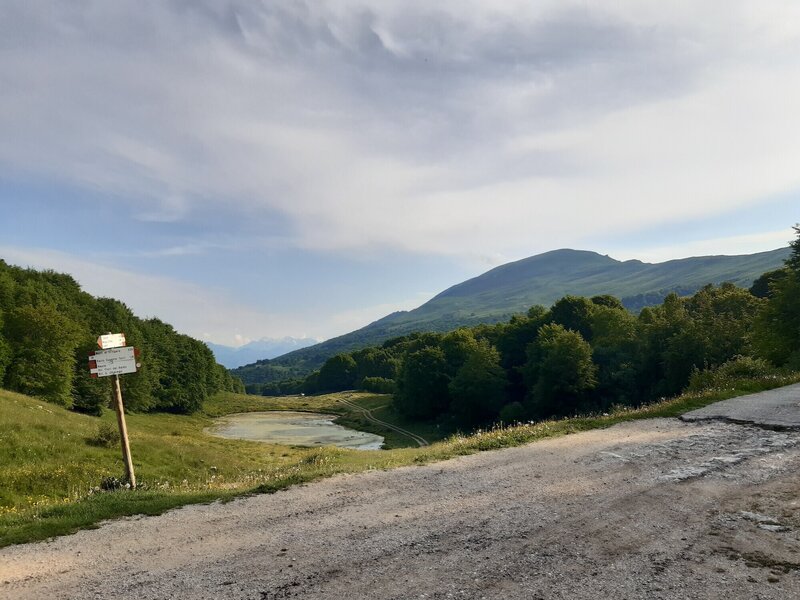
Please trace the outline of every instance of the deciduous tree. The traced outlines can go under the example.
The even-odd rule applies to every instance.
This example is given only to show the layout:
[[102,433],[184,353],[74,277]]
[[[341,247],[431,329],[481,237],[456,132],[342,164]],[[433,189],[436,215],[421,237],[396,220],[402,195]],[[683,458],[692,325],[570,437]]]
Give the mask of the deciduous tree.
[[72,406],[71,386],[74,373],[75,352],[78,336],[78,332],[75,324],[63,316],[52,304],[41,304],[37,306],[21,306],[16,308],[8,315],[5,330],[13,350],[12,358],[6,374],[6,385],[18,392],[40,397],[49,401],[67,407]]
[[395,406],[403,414],[408,417],[422,420],[435,418],[444,413],[449,407],[449,399],[448,386],[450,379],[448,375],[448,364],[443,351],[437,347],[424,347],[416,351],[409,353],[404,360],[397,383],[397,391],[395,397]]
[[541,327],[536,340],[529,348],[528,359],[524,372],[529,388],[529,403],[533,413],[540,416],[573,414],[583,402],[586,393],[596,386],[596,367],[592,361],[592,352],[590,346],[577,331],[569,330],[558,324],[548,324]]
[[505,390],[507,383],[504,370],[499,366],[499,353],[484,340],[470,352],[465,361],[449,384],[450,402],[450,411],[462,427],[471,427],[492,422],[496,418],[506,399]]

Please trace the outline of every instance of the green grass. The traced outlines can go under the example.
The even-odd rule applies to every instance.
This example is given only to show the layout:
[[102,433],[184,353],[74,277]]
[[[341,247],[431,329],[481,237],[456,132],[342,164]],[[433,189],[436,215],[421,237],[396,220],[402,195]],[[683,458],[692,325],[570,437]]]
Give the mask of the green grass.
[[[341,394],[331,394],[315,396],[289,396],[267,397],[255,395],[247,395],[224,392],[214,396],[204,404],[202,412],[207,416],[216,417],[228,414],[275,410],[302,411],[319,412],[333,414],[345,414],[347,407],[337,401]],[[360,394],[359,397],[368,397],[372,394]]]
[[[412,421],[405,419],[397,413],[392,404],[392,396],[387,394],[358,394],[342,393],[335,396],[343,396],[363,408],[370,410],[373,417],[406,430],[422,437],[430,443],[444,439],[448,434],[433,423]],[[360,412],[344,406],[345,410],[335,422],[344,426],[377,434],[384,437],[384,448],[388,449],[407,448],[415,448],[419,445],[412,439],[389,428],[372,423]]]
[[[746,381],[732,387],[683,396],[637,409],[615,411],[610,414],[495,428],[468,436],[455,435],[424,448],[411,447],[380,451],[357,451],[329,447],[311,449],[216,438],[202,432],[212,423],[212,415],[259,410],[312,410],[347,415],[336,394],[313,397],[266,398],[229,394],[218,395],[207,403],[202,414],[189,416],[154,414],[127,415],[139,491],[100,492],[99,487],[104,478],[121,476],[123,469],[119,448],[92,444],[102,423],[115,424],[112,411],[98,418],[77,414],[26,396],[0,390],[0,546],[49,538],[96,526],[102,520],[136,514],[158,514],[175,507],[193,503],[226,500],[245,493],[278,491],[292,485],[338,474],[432,462],[484,450],[514,446],[546,438],[613,425],[623,421],[656,417],[671,417],[725,398],[800,381],[800,374]],[[352,399],[375,410],[378,417],[390,421],[390,410],[378,408],[389,397],[371,394],[355,394]],[[422,426],[414,431],[427,438]]]

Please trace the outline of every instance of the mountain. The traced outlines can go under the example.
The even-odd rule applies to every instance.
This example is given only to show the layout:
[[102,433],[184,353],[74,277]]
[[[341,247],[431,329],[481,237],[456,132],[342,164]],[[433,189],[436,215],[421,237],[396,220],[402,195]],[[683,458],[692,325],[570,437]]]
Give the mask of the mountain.
[[319,368],[329,356],[381,343],[387,339],[417,331],[448,331],[458,327],[502,321],[537,304],[547,306],[567,294],[586,296],[610,294],[622,299],[624,304],[632,310],[660,303],[667,294],[674,291],[682,295],[690,295],[706,284],[728,282],[747,287],[764,272],[779,268],[790,253],[789,247],[750,255],[693,257],[653,264],[636,260],[620,261],[594,252],[566,249],[556,250],[499,266],[479,276],[451,287],[416,309],[393,313],[358,330],[268,361],[242,367],[233,372],[246,383],[272,381],[287,373],[297,376]]
[[314,338],[301,338],[286,337],[282,338],[263,338],[238,347],[233,347],[206,342],[207,346],[211,349],[218,362],[226,367],[231,369],[263,359],[269,359],[316,344],[320,341]]

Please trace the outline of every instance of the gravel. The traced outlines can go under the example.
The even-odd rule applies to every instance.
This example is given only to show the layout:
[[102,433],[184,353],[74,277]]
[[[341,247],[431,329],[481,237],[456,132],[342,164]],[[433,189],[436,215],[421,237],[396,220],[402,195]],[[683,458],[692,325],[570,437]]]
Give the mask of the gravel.
[[396,599],[598,599],[800,599],[800,432],[771,430],[720,422],[685,423],[677,419],[656,419],[629,423],[501,451],[487,452],[431,465],[342,476],[268,495],[253,496],[229,503],[185,507],[160,516],[124,519],[49,542],[0,549],[0,598],[108,598],[339,599],[343,598]]

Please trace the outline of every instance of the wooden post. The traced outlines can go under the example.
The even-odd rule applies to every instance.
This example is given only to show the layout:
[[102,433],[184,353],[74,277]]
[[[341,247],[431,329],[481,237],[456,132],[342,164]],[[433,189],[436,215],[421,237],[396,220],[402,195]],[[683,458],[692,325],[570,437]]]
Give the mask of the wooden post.
[[121,440],[122,453],[125,466],[127,480],[132,490],[136,488],[136,482],[130,449],[128,436],[124,412],[123,402],[119,375],[116,375],[114,389],[116,411]]

